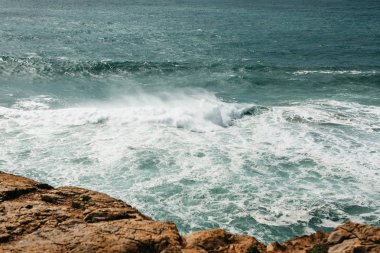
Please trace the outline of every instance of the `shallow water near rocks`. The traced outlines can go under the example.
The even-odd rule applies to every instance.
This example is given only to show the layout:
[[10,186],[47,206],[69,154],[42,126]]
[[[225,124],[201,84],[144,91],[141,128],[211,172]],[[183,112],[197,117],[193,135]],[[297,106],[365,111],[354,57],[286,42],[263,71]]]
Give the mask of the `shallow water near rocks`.
[[182,232],[221,227],[233,232],[253,235],[264,242],[281,241],[318,230],[328,230],[347,219],[380,226],[380,44],[380,4],[376,1],[321,1],[317,3],[287,0],[280,3],[268,1],[153,1],[133,2],[113,1],[10,1],[0,0],[0,170],[22,175],[57,186],[76,185],[104,192],[124,200],[155,219],[174,221]]

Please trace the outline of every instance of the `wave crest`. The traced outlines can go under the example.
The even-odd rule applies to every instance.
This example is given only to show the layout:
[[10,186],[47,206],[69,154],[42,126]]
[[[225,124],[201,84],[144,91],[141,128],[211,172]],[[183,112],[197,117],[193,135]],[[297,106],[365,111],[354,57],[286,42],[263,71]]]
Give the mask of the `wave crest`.
[[7,119],[22,125],[54,127],[55,126],[76,126],[88,124],[102,124],[108,122],[111,124],[125,124],[138,126],[144,124],[153,124],[169,126],[186,129],[199,132],[212,131],[231,126],[235,120],[239,119],[246,115],[253,115],[264,112],[269,109],[250,104],[240,104],[223,102],[211,93],[195,94],[190,94],[182,92],[174,93],[162,93],[153,95],[144,93],[136,94],[132,96],[126,96],[121,99],[110,104],[103,104],[83,105],[79,107],[71,108],[64,108],[52,110],[45,104],[43,104],[40,100],[44,101],[49,98],[43,97],[34,98],[19,101],[11,108],[0,107],[0,115]]

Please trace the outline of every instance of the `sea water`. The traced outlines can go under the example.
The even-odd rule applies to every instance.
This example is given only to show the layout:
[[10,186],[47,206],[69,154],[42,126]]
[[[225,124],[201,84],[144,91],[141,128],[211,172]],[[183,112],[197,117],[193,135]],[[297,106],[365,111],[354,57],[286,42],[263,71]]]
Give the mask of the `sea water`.
[[319,230],[328,230],[348,219],[380,226],[380,1],[314,1],[288,0],[282,1],[236,0],[141,1],[103,0],[64,1],[40,0],[0,0],[0,170],[29,177],[55,186],[76,185],[104,192],[126,201],[154,219],[174,221],[182,233],[211,228],[223,228],[233,232],[253,235],[265,242],[280,241]]

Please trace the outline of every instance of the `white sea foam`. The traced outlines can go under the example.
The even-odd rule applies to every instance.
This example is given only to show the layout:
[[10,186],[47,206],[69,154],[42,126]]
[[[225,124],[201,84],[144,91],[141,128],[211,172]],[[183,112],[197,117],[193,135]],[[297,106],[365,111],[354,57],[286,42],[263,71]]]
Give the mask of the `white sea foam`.
[[[0,136],[4,148],[0,149],[0,169],[20,173],[56,185],[79,185],[106,192],[127,201],[152,217],[174,220],[183,231],[207,227],[222,227],[234,232],[254,234],[260,238],[266,236],[277,238],[270,233],[274,227],[307,227],[310,222],[320,226],[333,225],[347,218],[365,221],[379,216],[379,173],[380,135],[370,129],[379,126],[380,112],[379,107],[331,100],[314,100],[282,106],[274,106],[259,113],[242,117],[246,111],[255,107],[251,105],[223,102],[211,93],[186,93],[174,92],[155,95],[142,93],[104,104],[81,105],[75,108],[47,109],[0,108]],[[360,212],[349,212],[349,207],[363,207]],[[271,229],[260,226],[259,231],[254,223],[269,225]]]
[[379,73],[378,71],[374,70],[365,71],[357,70],[301,70],[293,72],[294,75],[299,75],[318,74],[323,74],[340,75],[344,74],[355,75],[375,75]]
[[371,131],[375,128],[380,127],[380,108],[376,106],[364,106],[357,103],[322,100],[317,100],[304,103],[297,106],[281,107],[282,114],[287,121],[292,122],[315,124],[325,124],[347,126],[364,130]]
[[22,125],[54,127],[65,126],[74,126],[103,123],[110,120],[110,124],[130,124],[134,125],[147,124],[159,124],[201,132],[215,130],[219,128],[231,126],[234,120],[241,118],[246,111],[254,107],[254,105],[226,103],[219,100],[214,96],[209,94],[188,95],[181,93],[169,94],[163,93],[158,96],[146,94],[139,94],[132,96],[126,96],[112,103],[93,105],[84,105],[79,107],[49,110],[49,103],[54,99],[46,96],[40,96],[17,101],[14,106],[10,109],[2,107],[0,110],[3,116]]
[[45,95],[38,95],[40,96],[29,97],[31,98],[21,99],[17,100],[15,104],[12,107],[12,108],[24,110],[45,110],[50,108],[50,104],[55,101],[55,99],[49,96]]

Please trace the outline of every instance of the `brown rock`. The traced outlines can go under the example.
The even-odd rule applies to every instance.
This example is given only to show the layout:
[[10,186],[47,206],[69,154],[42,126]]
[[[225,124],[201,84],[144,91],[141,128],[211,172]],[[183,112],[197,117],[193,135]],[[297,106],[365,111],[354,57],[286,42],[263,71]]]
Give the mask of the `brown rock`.
[[41,183],[25,178],[26,177],[17,176],[1,172],[0,173],[0,201],[12,199],[22,195],[30,192],[35,191],[38,189],[51,189],[52,187],[46,184]]
[[0,172],[0,252],[47,252],[51,253],[76,252],[124,252],[133,253],[142,252],[153,253],[157,252],[168,253],[274,253],[282,252],[303,253],[359,253],[363,252],[380,253],[380,233],[379,228],[350,222],[336,228],[331,234],[319,232],[308,236],[304,236],[290,240],[284,243],[273,243],[266,247],[252,236],[232,234],[220,229],[200,231],[181,237],[174,223],[154,221],[126,203],[104,194],[76,187],[64,187],[56,188],[22,177]]
[[[308,251],[312,251],[315,247],[315,251],[318,248],[323,248],[323,244],[324,245],[327,243],[328,233],[317,232],[308,236],[304,236],[293,239],[290,240],[281,244],[277,243],[267,246],[267,252],[270,253],[291,253],[289,252],[296,253],[305,253]],[[314,253],[319,253],[319,250]]]
[[[134,208],[122,201],[111,198],[107,195],[75,187],[64,187],[54,189],[46,185],[24,178],[0,172],[0,252],[125,252],[163,252],[181,252],[181,238],[175,225],[170,222],[157,222],[140,213]],[[72,207],[72,203],[79,203],[82,208],[78,209]]]
[[3,243],[8,242],[11,238],[12,237],[8,234],[4,233],[5,234],[0,234],[0,243]]
[[239,253],[257,253],[266,252],[266,248],[265,245],[257,241],[254,237],[241,235],[235,235],[227,232],[221,229],[217,229],[213,230],[208,230],[204,231],[194,232],[187,236],[184,236],[184,253],[197,252],[207,252],[230,253],[234,252]]
[[366,225],[348,222],[338,227],[331,233],[328,239],[329,246],[329,253],[360,253],[364,252],[373,253],[380,253],[380,228]]
[[64,200],[64,198],[63,197],[56,194],[41,194],[40,197],[41,195],[41,200],[45,201],[46,202],[54,203],[63,202]]
[[124,208],[108,208],[106,209],[98,209],[90,212],[84,217],[84,221],[91,223],[95,222],[106,221],[116,220],[123,219],[132,219],[130,218],[136,219],[136,214],[133,209],[129,210]]

